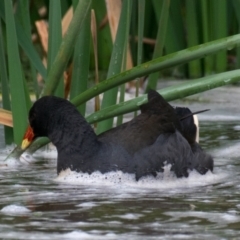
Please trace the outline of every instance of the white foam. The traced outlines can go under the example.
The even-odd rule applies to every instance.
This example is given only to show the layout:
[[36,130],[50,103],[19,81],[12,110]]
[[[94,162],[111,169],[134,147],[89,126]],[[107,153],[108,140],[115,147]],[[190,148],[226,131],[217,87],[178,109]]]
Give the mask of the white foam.
[[93,236],[92,235],[82,231],[78,230],[79,231],[74,231],[64,234],[63,235],[64,238],[75,239],[80,239],[82,238],[87,239],[91,239]]
[[143,216],[142,214],[130,213],[126,213],[128,214],[120,215],[115,216],[123,219],[133,220],[136,220]]
[[0,168],[19,167],[21,165],[21,161],[20,163],[19,159],[13,158],[9,158],[5,161],[1,161],[0,166]]
[[220,148],[219,150],[219,148],[213,151],[212,152],[211,154],[216,158],[226,158],[230,159],[232,158],[236,158],[240,157],[240,153],[239,150],[240,146],[240,142],[238,141],[234,143],[232,141],[230,146],[230,143],[228,146],[224,146],[224,148]]
[[14,158],[9,158],[6,160],[5,160],[7,155],[8,156],[16,146],[14,145],[7,145],[5,149],[1,149],[0,160],[0,168],[16,167],[22,164],[20,162],[18,159]]
[[48,144],[48,146],[43,149],[40,149],[33,154],[29,154],[27,151],[22,154],[18,160],[18,158],[10,157],[6,160],[6,158],[13,150],[16,146],[14,145],[7,146],[5,149],[1,149],[0,160],[0,169],[5,168],[16,168],[22,165],[29,165],[37,162],[38,160],[39,162],[39,158],[52,159],[57,159],[57,152],[56,148],[52,144]]
[[28,165],[37,161],[37,160],[30,155],[25,153],[18,159],[18,158],[9,157],[6,161],[5,159],[7,157],[5,156],[1,159],[0,160],[0,168],[16,168],[22,165],[22,164],[24,165]]
[[1,149],[0,160],[0,168],[11,168],[18,167],[23,164],[28,164],[33,162],[36,161],[31,155],[24,153],[22,155],[18,160],[18,158],[10,157],[6,160],[6,158],[13,150],[16,146],[17,145],[7,145],[5,149]]
[[29,164],[37,162],[37,159],[33,157],[34,156],[25,152],[20,156],[20,163],[27,165],[29,165]]
[[95,172],[91,174],[84,173],[71,171],[70,169],[61,172],[55,181],[68,184],[85,185],[95,185],[103,187],[108,186],[112,186],[117,185],[121,189],[128,187],[134,189],[145,188],[162,190],[177,189],[185,189],[194,187],[211,185],[222,181],[222,179],[226,178],[228,174],[227,172],[220,172],[216,173],[208,172],[204,175],[201,175],[195,171],[191,171],[188,178],[178,178],[171,172],[169,168],[166,168],[164,173],[158,173],[157,177],[150,176],[144,177],[137,181],[135,179],[135,174],[130,174],[124,173],[120,171],[115,172],[111,172],[103,174],[99,172]]
[[85,208],[91,208],[99,205],[93,202],[84,202],[86,203],[82,203],[75,206]]
[[209,212],[195,211],[189,211],[179,212],[175,211],[173,212],[171,211],[163,213],[165,214],[165,215],[173,217],[175,221],[180,219],[183,217],[191,217],[205,219],[208,221],[213,222],[219,224],[224,224],[235,223],[240,221],[240,217],[238,215],[226,213]]
[[240,125],[237,125],[233,127],[234,130],[239,131],[240,131]]
[[103,234],[99,231],[94,230],[89,233],[80,230],[77,230],[67,233],[61,235],[61,239],[94,239],[105,239],[103,240],[110,239],[118,239],[119,237],[119,235],[115,235],[117,234],[111,232],[106,234]]
[[52,159],[57,159],[57,151],[55,146],[51,143],[49,144],[45,147],[46,148],[40,149],[33,154],[33,157],[38,157]]
[[1,210],[2,213],[12,215],[22,215],[32,212],[29,209],[23,206],[15,205],[10,205],[3,207]]

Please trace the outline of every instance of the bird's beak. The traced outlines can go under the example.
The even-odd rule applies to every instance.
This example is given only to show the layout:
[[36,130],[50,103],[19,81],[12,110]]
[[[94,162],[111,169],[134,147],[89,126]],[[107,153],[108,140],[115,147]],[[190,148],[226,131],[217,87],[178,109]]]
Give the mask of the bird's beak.
[[32,130],[31,126],[28,126],[28,127],[23,138],[22,144],[21,145],[21,149],[24,150],[31,144],[34,138],[33,128]]

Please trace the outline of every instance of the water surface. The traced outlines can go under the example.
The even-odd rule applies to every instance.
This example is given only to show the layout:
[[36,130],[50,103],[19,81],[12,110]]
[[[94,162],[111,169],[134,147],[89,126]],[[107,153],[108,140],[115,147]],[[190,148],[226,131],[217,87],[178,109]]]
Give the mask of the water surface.
[[[64,173],[56,180],[56,160],[49,157],[55,154],[51,152],[40,153],[37,157],[39,161],[29,165],[25,164],[9,168],[1,168],[0,195],[0,239],[147,239],[237,239],[240,234],[240,171],[239,151],[240,145],[240,126],[238,121],[225,121],[216,123],[212,121],[202,121],[201,126],[200,139],[202,147],[212,153],[215,159],[215,166],[214,173],[209,173],[204,177],[193,171],[188,179],[177,179],[167,171],[165,175],[160,175],[158,179],[146,178],[137,183],[132,175],[118,173],[105,175],[97,174],[90,176],[84,174]],[[2,158],[7,155],[6,150],[2,150]]]

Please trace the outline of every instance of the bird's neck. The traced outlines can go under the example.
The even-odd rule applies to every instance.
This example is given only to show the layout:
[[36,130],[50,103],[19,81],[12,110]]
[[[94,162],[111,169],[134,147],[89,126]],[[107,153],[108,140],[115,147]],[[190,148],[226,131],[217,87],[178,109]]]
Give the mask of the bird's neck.
[[99,146],[96,134],[92,128],[80,114],[76,114],[74,115],[70,115],[66,118],[62,119],[63,123],[58,125],[55,122],[55,126],[49,128],[49,132],[48,137],[56,147],[59,152],[65,151],[65,153],[69,152],[71,155],[73,151],[79,154],[83,153],[84,155],[90,152],[89,149],[94,151]]

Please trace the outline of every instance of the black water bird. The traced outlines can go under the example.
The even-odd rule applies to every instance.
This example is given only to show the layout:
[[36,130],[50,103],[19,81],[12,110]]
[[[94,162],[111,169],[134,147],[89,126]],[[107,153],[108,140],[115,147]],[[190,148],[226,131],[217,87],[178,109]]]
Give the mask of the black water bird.
[[[43,97],[35,102],[29,112],[29,121],[30,125],[23,141],[22,148],[26,148],[36,137],[47,136],[56,147],[58,152],[57,167],[58,173],[69,168],[74,171],[89,173],[96,171],[103,173],[120,170],[126,173],[134,173],[137,180],[144,176],[151,175],[156,176],[158,172],[163,172],[165,164],[171,164],[171,170],[175,173],[177,177],[187,177],[190,170],[196,169],[202,174],[209,170],[213,170],[213,160],[211,156],[207,154],[194,142],[193,145],[198,147],[193,148],[189,142],[188,137],[184,137],[184,125],[181,121],[175,109],[164,100],[161,95],[154,91],[150,91],[148,95],[149,102],[141,106],[141,114],[132,120],[99,136],[96,135],[92,128],[70,102],[61,98],[50,96]],[[192,149],[196,149],[195,153]]]

